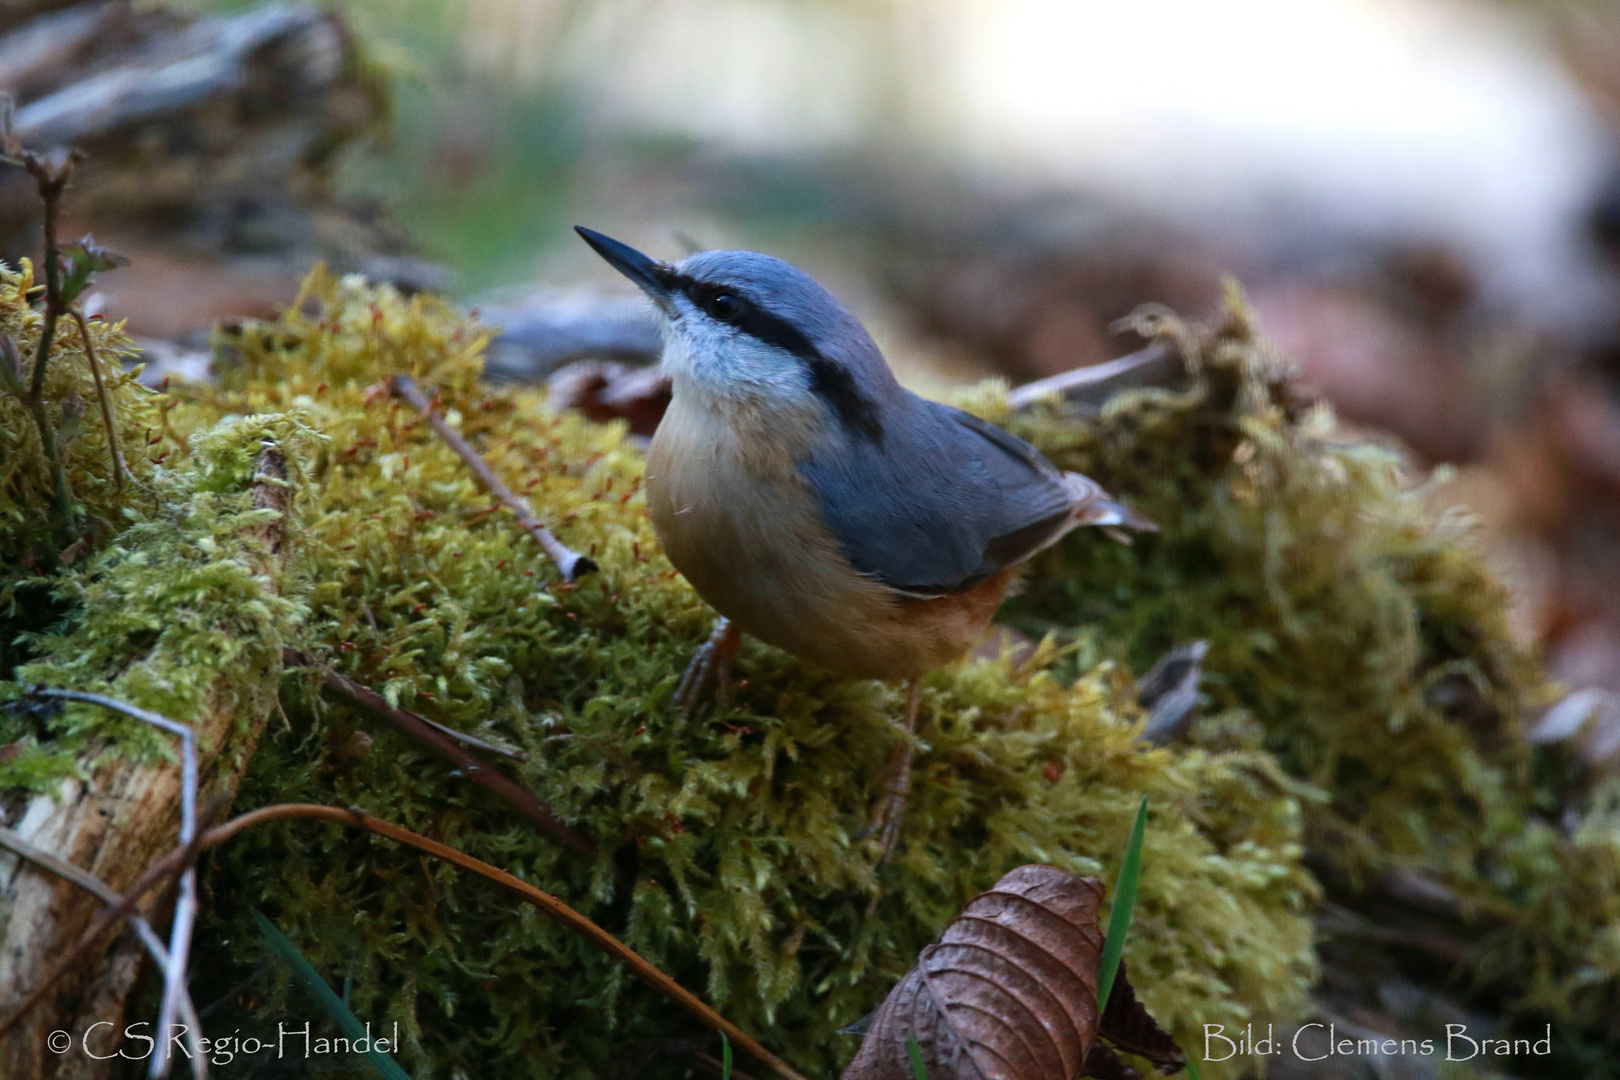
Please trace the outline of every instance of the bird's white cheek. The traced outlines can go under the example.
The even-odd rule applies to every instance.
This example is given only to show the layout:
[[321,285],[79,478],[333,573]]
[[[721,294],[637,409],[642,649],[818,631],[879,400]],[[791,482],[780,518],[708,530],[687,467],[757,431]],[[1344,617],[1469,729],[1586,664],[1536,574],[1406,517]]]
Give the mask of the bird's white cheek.
[[710,325],[699,319],[687,319],[666,325],[662,366],[675,380],[678,393],[687,393],[719,400],[752,402],[757,405],[801,404],[810,393],[809,377],[797,357],[742,335]]

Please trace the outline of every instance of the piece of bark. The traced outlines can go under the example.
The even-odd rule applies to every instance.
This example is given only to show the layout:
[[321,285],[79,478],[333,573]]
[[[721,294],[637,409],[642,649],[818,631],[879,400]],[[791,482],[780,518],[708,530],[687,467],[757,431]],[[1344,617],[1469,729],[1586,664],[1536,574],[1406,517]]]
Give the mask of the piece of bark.
[[626,419],[631,434],[648,437],[654,433],[671,400],[672,388],[670,376],[656,368],[630,368],[618,363],[588,360],[571,364],[555,373],[547,382],[550,405],[557,410],[572,409],[597,422]]
[[1179,739],[1196,713],[1203,662],[1210,646],[1208,641],[1198,640],[1188,644],[1175,647],[1162,656],[1135,684],[1138,705],[1149,711],[1149,717],[1138,737],[1142,741],[1161,745]]
[[[182,789],[179,762],[111,760],[95,764],[105,745],[93,745],[80,756],[87,781],[66,780],[55,794],[32,797],[13,828],[28,842],[82,868],[122,893],[149,863],[175,847]],[[50,1077],[60,1080],[103,1080],[113,1066],[82,1052],[84,1032],[93,1024],[108,1020],[115,1027],[98,1029],[98,1053],[110,1053],[140,964],[140,945],[132,933],[112,937],[95,957],[63,981],[0,1045],[0,1076],[17,1080]],[[0,1014],[9,1015],[83,932],[103,906],[96,896],[5,854],[0,854]],[[241,669],[221,679],[196,716],[172,718],[194,725],[199,745],[200,807],[224,807],[233,797],[270,714],[275,694],[240,700]],[[285,564],[285,517],[255,528],[247,545],[255,570],[278,583]],[[257,458],[253,493],[255,507],[286,510],[285,464],[279,449],[268,445]],[[264,648],[244,659],[256,684],[275,688],[281,673],[281,649]],[[73,1051],[58,1055],[46,1043],[53,1031],[69,1032]],[[161,897],[139,909],[148,920],[161,925]]]

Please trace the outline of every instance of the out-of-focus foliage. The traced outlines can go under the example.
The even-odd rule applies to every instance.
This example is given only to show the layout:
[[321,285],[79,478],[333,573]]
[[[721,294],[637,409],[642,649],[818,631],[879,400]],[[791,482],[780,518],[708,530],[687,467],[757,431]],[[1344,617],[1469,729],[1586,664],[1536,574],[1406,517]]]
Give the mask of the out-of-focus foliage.
[[1488,926],[1468,965],[1485,981],[1506,980],[1518,1006],[1620,1039],[1620,847],[1611,798],[1595,792],[1573,826],[1551,819],[1565,796],[1541,782],[1551,763],[1535,760],[1522,732],[1527,714],[1552,702],[1552,690],[1533,658],[1514,646],[1506,628],[1506,590],[1491,576],[1460,514],[1435,515],[1424,487],[1414,484],[1398,452],[1339,436],[1326,409],[1294,398],[1284,364],[1258,341],[1242,303],[1234,300],[1222,325],[1197,328],[1158,312],[1139,318],[1140,329],[1191,356],[1192,387],[1184,392],[1142,391],[1115,398],[1094,423],[1076,423],[1049,404],[1031,416],[1007,416],[994,391],[978,394],[979,409],[1035,442],[1062,466],[1087,472],[1162,524],[1163,533],[1127,549],[1082,531],[1048,555],[1005,617],[1028,628],[1080,637],[1082,655],[1115,658],[1141,671],[1173,644],[1209,640],[1203,687],[1210,704],[1192,739],[1204,748],[1266,747],[1292,775],[1331,795],[1326,803],[1306,800],[1308,842],[1341,881],[1364,884],[1393,869],[1416,870],[1446,884]]

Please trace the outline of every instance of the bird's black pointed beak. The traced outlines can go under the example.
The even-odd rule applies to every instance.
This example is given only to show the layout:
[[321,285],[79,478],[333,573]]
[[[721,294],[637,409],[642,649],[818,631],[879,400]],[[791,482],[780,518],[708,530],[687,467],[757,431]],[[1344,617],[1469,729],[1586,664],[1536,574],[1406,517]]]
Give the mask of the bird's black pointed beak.
[[668,296],[670,291],[665,282],[669,273],[667,265],[597,231],[576,224],[575,231],[608,263],[637,285],[653,299],[661,304]]

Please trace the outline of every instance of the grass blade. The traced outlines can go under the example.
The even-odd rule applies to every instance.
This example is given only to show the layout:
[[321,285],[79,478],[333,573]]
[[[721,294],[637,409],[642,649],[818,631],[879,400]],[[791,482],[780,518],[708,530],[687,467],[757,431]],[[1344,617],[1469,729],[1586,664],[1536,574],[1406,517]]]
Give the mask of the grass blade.
[[1129,929],[1137,893],[1148,800],[1145,795],[1141,801],[1131,833],[1114,891],[1114,897],[1104,950],[1098,973],[1098,1006],[1099,1014],[1106,1008],[1117,973]]
[[1191,1080],[1201,1080],[1195,1061],[1189,1054],[1186,1063],[1186,1069]]
[[[319,975],[293,943],[269,920],[260,912],[255,911],[254,916],[261,933],[303,986],[315,997],[352,1041],[366,1037],[365,1027],[343,1001]],[[387,1054],[372,1049],[363,1053],[373,1067],[385,1080],[410,1080],[408,1074]]]
[[729,1040],[723,1031],[721,1032],[722,1044],[722,1061],[721,1080],[731,1080],[733,1065],[732,1049]]
[[909,1033],[907,1039],[907,1047],[915,1080],[928,1080],[928,1075],[915,1034]]

